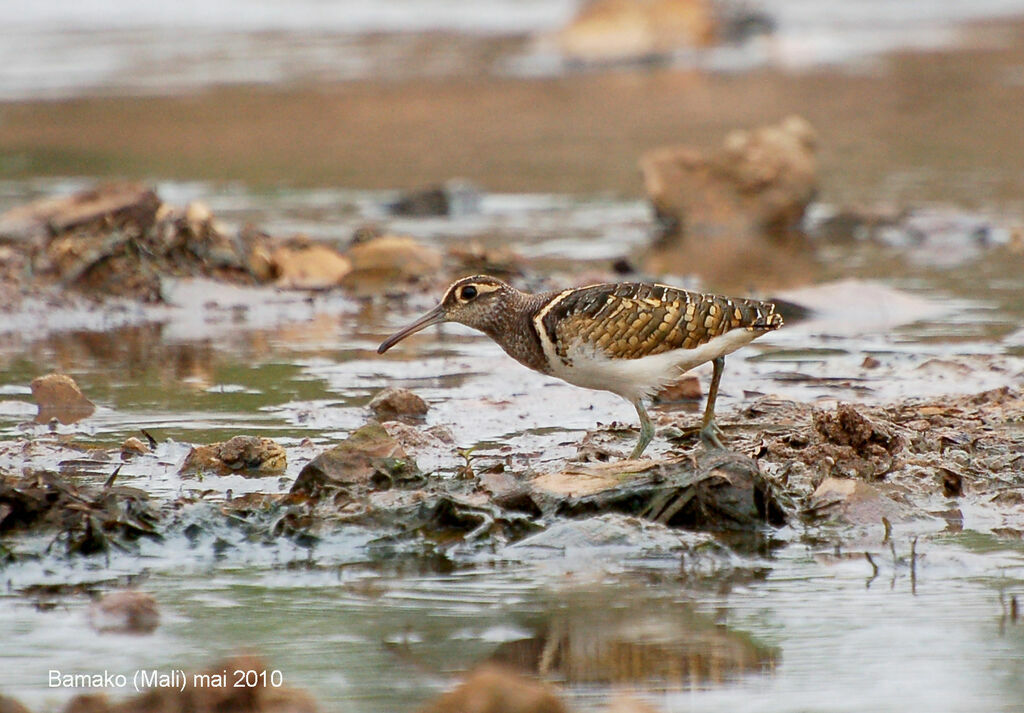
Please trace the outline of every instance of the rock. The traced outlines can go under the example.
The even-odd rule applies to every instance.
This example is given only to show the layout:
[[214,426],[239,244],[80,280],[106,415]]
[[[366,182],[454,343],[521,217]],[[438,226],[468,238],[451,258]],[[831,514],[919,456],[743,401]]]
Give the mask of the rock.
[[[173,681],[174,685],[154,688],[123,701],[112,703],[103,695],[85,694],[72,698],[64,709],[65,713],[317,713],[317,705],[310,695],[300,690],[283,685],[270,679],[276,669],[261,658],[253,656],[237,656],[220,661],[206,671],[185,673],[183,682]],[[236,685],[235,671],[245,672],[254,685]]]
[[392,387],[387,387],[374,396],[367,405],[379,421],[389,421],[393,420],[408,421],[422,421],[429,408],[426,402],[419,396],[408,389]]
[[588,63],[600,63],[634,61],[667,56],[678,49],[708,45],[714,39],[716,28],[714,9],[708,0],[595,0],[584,5],[566,27],[557,34],[556,41],[562,54],[571,60]]
[[661,228],[658,243],[646,265],[648,272],[696,272],[715,284],[765,282],[765,275],[776,275],[775,282],[807,281],[813,274],[801,225],[806,208],[817,192],[816,133],[805,119],[792,115],[777,125],[730,133],[720,148],[708,154],[690,146],[665,146],[645,153],[639,160],[646,190]]
[[371,423],[355,431],[343,442],[317,456],[302,468],[290,492],[316,496],[326,489],[347,490],[355,486],[364,489],[372,489],[378,484],[385,488],[390,486],[395,479],[409,478],[419,474],[414,460],[410,458],[396,439],[389,435],[381,425]]
[[128,437],[123,443],[121,447],[121,459],[126,460],[136,455],[143,455],[150,452],[150,446],[136,437]]
[[152,595],[134,590],[109,592],[89,607],[89,623],[98,632],[117,632],[139,634],[152,633],[158,626],[160,617],[156,600]]
[[74,380],[65,374],[52,373],[35,379],[31,383],[32,394],[38,405],[38,412],[34,420],[38,423],[48,423],[55,418],[62,424],[71,424],[89,417],[95,412],[95,405],[86,398]]
[[410,237],[404,236],[386,235],[351,246],[346,255],[352,266],[352,271],[342,280],[345,286],[357,290],[371,287],[393,290],[403,287],[403,284],[436,277],[442,266],[442,253],[435,248],[425,245]]
[[287,464],[287,457],[284,448],[269,438],[250,436],[236,436],[225,442],[192,447],[179,470],[180,475],[211,473],[218,475],[241,475],[247,477],[263,477],[279,475],[285,471]]
[[313,243],[278,247],[270,256],[271,273],[275,278],[275,285],[288,289],[324,289],[341,285],[345,277],[353,269],[350,260],[327,245]]
[[413,217],[446,216],[457,217],[479,213],[482,196],[480,189],[467,181],[460,179],[452,179],[442,185],[409,192],[387,206],[388,210],[395,215]]
[[491,664],[479,667],[468,674],[464,680],[453,690],[444,694],[420,709],[420,713],[567,713],[567,709],[551,686],[525,677],[506,668]]
[[669,384],[662,389],[655,395],[654,400],[657,403],[680,401],[689,401],[702,399],[703,394],[699,379],[693,375],[684,375],[683,377]]

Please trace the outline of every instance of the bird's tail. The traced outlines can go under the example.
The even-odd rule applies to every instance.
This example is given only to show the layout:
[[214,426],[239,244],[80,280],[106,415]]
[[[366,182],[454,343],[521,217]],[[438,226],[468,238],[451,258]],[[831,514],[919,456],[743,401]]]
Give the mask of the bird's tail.
[[756,317],[749,328],[760,331],[771,331],[780,328],[784,324],[782,316],[778,311],[775,304],[770,302],[756,302]]

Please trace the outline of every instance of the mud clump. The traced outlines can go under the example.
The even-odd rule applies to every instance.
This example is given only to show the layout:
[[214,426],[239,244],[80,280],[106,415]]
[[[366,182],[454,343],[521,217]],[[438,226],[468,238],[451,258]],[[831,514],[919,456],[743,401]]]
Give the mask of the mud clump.
[[64,539],[67,553],[87,555],[106,551],[114,545],[125,549],[142,536],[160,538],[156,527],[161,519],[159,513],[150,506],[146,492],[133,488],[113,485],[113,475],[101,488],[80,487],[65,481],[56,474],[43,471],[20,477],[4,476],[0,482],[0,535],[29,530],[57,530],[60,538]]
[[390,421],[397,420],[405,422],[411,422],[422,421],[429,409],[427,403],[418,395],[408,389],[389,387],[384,389],[372,398],[368,406],[378,420],[382,421]]
[[286,470],[287,458],[285,449],[269,438],[249,436],[236,436],[225,442],[193,447],[187,455],[179,471],[180,475],[191,475],[206,472],[211,472],[217,475],[240,475],[248,477],[264,477],[281,474]]
[[716,284],[739,280],[741,284],[752,278],[764,281],[764,273],[771,273],[778,283],[806,281],[812,273],[807,242],[801,228],[805,210],[817,192],[816,132],[805,119],[792,115],[780,123],[751,130],[736,130],[729,134],[721,147],[707,152],[691,146],[664,146],[645,153],[639,160],[646,190],[659,224],[657,244],[648,257],[647,271],[656,273],[685,271],[696,272]]
[[401,444],[379,424],[368,424],[355,431],[343,442],[319,455],[303,467],[291,489],[291,493],[318,496],[331,492],[337,493],[342,492],[354,497],[375,489],[388,489],[398,482],[419,478],[419,471],[414,460],[408,456]]
[[903,441],[892,427],[871,421],[849,404],[839,404],[834,414],[822,411],[814,411],[813,422],[815,431],[824,441],[814,449],[822,458],[829,457],[834,464],[833,473],[873,479],[883,478],[893,465],[893,457],[903,448]]

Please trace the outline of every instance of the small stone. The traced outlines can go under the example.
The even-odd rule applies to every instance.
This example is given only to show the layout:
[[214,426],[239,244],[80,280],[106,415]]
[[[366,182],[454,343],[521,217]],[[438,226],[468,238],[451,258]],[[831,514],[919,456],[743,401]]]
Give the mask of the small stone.
[[378,420],[382,421],[399,420],[403,421],[412,420],[421,420],[427,414],[429,407],[421,397],[408,389],[393,387],[387,387],[372,398],[368,406]]
[[158,626],[160,618],[156,599],[150,594],[133,590],[126,590],[108,593],[92,604],[89,610],[90,625],[97,631],[142,634],[152,633]]
[[264,477],[278,475],[285,471],[287,464],[287,457],[284,448],[269,438],[249,436],[236,436],[225,442],[193,447],[187,455],[179,471],[180,475],[208,472],[218,475],[241,475],[247,477]]
[[65,374],[52,373],[35,379],[31,383],[32,394],[37,403],[39,411],[34,420],[37,424],[47,423],[54,419],[65,425],[77,422],[91,416],[95,410],[94,404],[86,398],[74,380]]
[[869,355],[864,358],[864,359],[861,365],[862,368],[869,369],[874,369],[879,367],[882,363],[876,358]]
[[143,455],[150,452],[149,445],[136,437],[128,437],[123,443],[121,447],[121,458],[124,460],[132,457],[136,455]]

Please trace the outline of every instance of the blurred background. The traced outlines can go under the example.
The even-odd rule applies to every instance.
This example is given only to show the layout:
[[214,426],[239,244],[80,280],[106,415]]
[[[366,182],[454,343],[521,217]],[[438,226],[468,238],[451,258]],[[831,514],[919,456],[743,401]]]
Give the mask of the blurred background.
[[[1024,637],[1016,603],[1024,589],[1020,391],[1024,369],[1024,0],[373,0],[41,0],[0,3],[0,455],[1,654],[0,689],[35,711],[65,710],[74,690],[46,687],[48,672],[202,669],[244,648],[317,702],[290,698],[292,709],[338,711],[453,710],[440,696],[482,665],[503,664],[530,676],[481,684],[521,688],[543,678],[549,694],[577,711],[1018,711],[1024,696]],[[371,401],[386,386],[406,387],[424,399],[425,415],[398,435],[435,490],[488,498],[481,483],[569,472],[623,449],[634,433],[633,407],[608,393],[582,391],[520,368],[480,335],[454,325],[420,335],[380,358],[375,345],[436,302],[451,278],[488,271],[534,291],[632,278],[780,300],[788,324],[728,360],[718,418],[792,501],[788,525],[735,535],[670,528],[617,514],[545,520],[542,532],[465,537],[466,521],[409,525],[412,509],[354,523],[316,513],[300,519],[283,504],[303,466],[377,417]],[[162,539],[142,537],[88,556],[72,550],[68,532],[11,525],[17,477],[40,471],[87,491],[117,483],[147,494]],[[825,525],[802,517],[822,504],[816,487],[841,464],[796,453],[825,436],[810,424],[841,401],[915,438],[890,472],[860,479]],[[272,439],[273,476],[188,472],[193,449],[241,435]],[[659,405],[654,458],[688,457],[701,448],[683,432],[699,418],[707,370]],[[126,587],[144,589],[160,622],[142,636],[96,625],[99,598]],[[77,412],[44,409],[35,380],[51,371],[70,375],[81,389]]]
[[901,199],[1010,200],[1019,193],[1021,74],[1019,4],[1011,0],[823,3],[797,0],[595,3],[588,12],[573,0],[485,0],[471,4],[424,0],[175,3],[46,0],[26,6],[8,2],[0,10],[5,32],[0,51],[0,96],[5,102],[0,137],[2,175],[81,174],[240,181],[250,184],[402,189],[464,176],[493,191],[614,192],[639,196],[636,162],[641,152],[666,143],[706,144],[734,128],[759,126],[795,112],[808,120],[821,135],[822,197],[837,202]]

